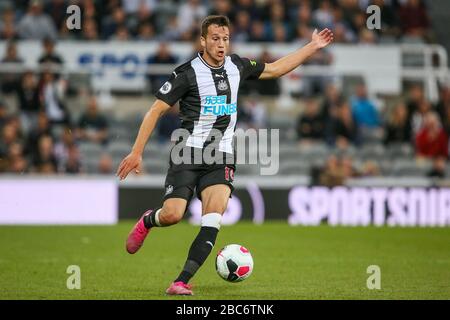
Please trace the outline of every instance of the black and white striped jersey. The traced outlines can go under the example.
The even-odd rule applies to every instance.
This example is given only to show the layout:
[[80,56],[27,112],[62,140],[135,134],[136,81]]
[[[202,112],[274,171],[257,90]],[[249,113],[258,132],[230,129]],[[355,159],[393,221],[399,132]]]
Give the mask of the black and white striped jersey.
[[234,54],[226,56],[224,64],[220,67],[211,67],[202,57],[200,52],[196,57],[176,68],[168,80],[156,94],[157,98],[172,106],[178,101],[180,105],[180,117],[182,122],[181,127],[187,130],[189,134],[186,143],[187,147],[204,148],[209,143],[211,130],[215,129],[221,132],[221,139],[218,143],[219,151],[233,155],[233,138],[237,117],[237,101],[240,82],[249,79],[258,79],[264,69],[265,65]]

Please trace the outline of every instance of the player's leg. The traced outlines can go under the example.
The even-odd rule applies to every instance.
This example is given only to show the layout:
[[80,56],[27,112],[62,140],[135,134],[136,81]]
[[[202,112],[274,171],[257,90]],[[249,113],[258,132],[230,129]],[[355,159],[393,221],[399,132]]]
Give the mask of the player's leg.
[[178,277],[167,291],[170,294],[192,294],[192,292],[187,284],[206,260],[213,248],[220,228],[221,218],[227,207],[229,198],[233,190],[233,168],[221,166],[201,177],[197,188],[197,192],[200,196],[202,203],[202,211],[201,228],[197,236],[191,245],[186,262],[182,271]]
[[126,246],[127,251],[132,254],[138,251],[142,245],[152,227],[160,227],[169,226],[175,224],[181,220],[186,210],[187,205],[192,197],[196,182],[197,174],[189,170],[180,170],[175,166],[172,165],[169,170],[166,179],[165,185],[166,193],[164,197],[164,202],[162,208],[157,208],[146,211],[131,231],[127,239]]
[[143,214],[131,231],[127,238],[126,247],[128,253],[133,254],[139,250],[143,244],[145,239],[150,231],[154,227],[166,227],[178,223],[182,218],[186,210],[187,204],[187,200],[182,198],[172,198],[165,200],[161,209],[150,209]]
[[202,206],[202,212],[201,227],[189,250],[187,259],[182,271],[172,285],[167,291],[168,294],[183,294],[188,295],[192,294],[192,290],[188,284],[189,280],[193,277],[206,260],[214,247],[219,230],[222,216],[226,209],[231,190],[228,185],[221,184],[207,187],[201,192]]

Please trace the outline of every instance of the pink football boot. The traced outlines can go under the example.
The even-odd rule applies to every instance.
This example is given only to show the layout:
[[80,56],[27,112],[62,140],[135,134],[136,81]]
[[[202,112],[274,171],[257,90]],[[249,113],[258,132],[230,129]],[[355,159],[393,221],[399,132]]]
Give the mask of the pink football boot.
[[150,230],[145,227],[144,222],[144,217],[148,215],[152,212],[151,208],[150,210],[146,211],[143,215],[138,221],[133,228],[129,234],[126,243],[126,249],[128,253],[133,254],[137,252],[141,247]]
[[171,295],[193,295],[192,286],[188,284],[183,283],[182,281],[178,281],[171,284],[169,288],[166,290],[166,294]]

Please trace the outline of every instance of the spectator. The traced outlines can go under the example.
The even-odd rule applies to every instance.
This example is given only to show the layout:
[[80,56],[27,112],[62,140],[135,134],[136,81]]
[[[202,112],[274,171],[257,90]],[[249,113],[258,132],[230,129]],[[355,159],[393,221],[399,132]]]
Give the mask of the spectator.
[[271,25],[272,41],[275,42],[287,42],[289,38],[288,31],[284,24],[280,23],[275,23]]
[[408,0],[400,6],[399,12],[400,24],[403,34],[415,37],[424,38],[429,33],[430,23],[428,15],[424,4],[419,0]]
[[82,40],[86,40],[91,41],[99,40],[99,34],[97,25],[94,19],[90,18],[92,19],[85,19],[83,23],[81,36]]
[[0,100],[0,135],[1,133],[3,128],[6,124],[8,120],[8,113],[7,106],[3,100]]
[[104,39],[108,39],[115,35],[120,27],[126,25],[126,15],[124,11],[121,7],[115,7],[113,10],[112,14],[107,17],[103,20],[102,29],[102,38]]
[[51,1],[47,1],[46,5],[44,6],[44,10],[52,20],[57,29],[60,30],[66,29],[66,24],[67,12],[66,12],[68,5],[65,0],[49,0]]
[[73,131],[70,126],[65,126],[61,132],[59,139],[55,144],[54,149],[54,153],[57,159],[59,159],[59,165],[58,172],[66,172],[66,165],[68,161],[69,157],[70,148],[75,144],[75,139]]
[[416,153],[418,157],[426,157],[431,158],[442,157],[447,158],[448,154],[448,137],[443,128],[436,112],[428,112],[424,119],[424,124],[422,128],[416,136]]
[[[160,42],[156,53],[148,58],[146,62],[150,65],[150,69],[152,64],[176,64],[177,60],[176,56],[171,53],[168,44],[165,42]],[[152,92],[156,92],[164,83],[167,79],[167,73],[162,73],[160,74],[150,74],[148,77],[151,87]]]
[[19,125],[18,126],[17,121],[10,117],[2,128],[0,143],[0,157],[6,156],[8,153],[9,148],[13,143],[22,141],[21,140],[22,136]]
[[384,141],[385,144],[396,143],[411,143],[412,139],[412,132],[411,123],[408,117],[408,113],[406,105],[403,103],[398,103],[395,107],[390,116],[386,128],[386,133]]
[[[250,89],[255,89],[260,95],[267,96],[278,96],[281,91],[279,81],[280,81],[277,77],[272,79],[267,79],[250,82],[248,85]],[[275,61],[276,59],[271,55],[267,49],[264,49],[261,55],[258,59],[261,63],[270,63]]]
[[180,39],[182,33],[178,25],[178,20],[177,16],[172,16],[168,18],[166,25],[163,31],[162,32],[161,39],[164,41],[172,41]]
[[377,41],[376,33],[373,32],[373,31],[366,29],[361,29],[361,30],[359,33],[359,44],[362,45],[372,45],[376,43]]
[[296,19],[296,25],[303,25],[309,27],[310,27],[314,24],[312,21],[312,16],[311,7],[308,3],[304,3],[298,7],[296,14],[297,14]]
[[328,134],[327,139],[329,144],[337,146],[340,149],[344,149],[348,148],[352,144],[358,144],[358,128],[353,118],[352,114],[351,109],[347,101],[343,101],[336,110],[329,121],[327,130]]
[[90,97],[88,103],[86,112],[84,112],[79,120],[78,127],[78,132],[77,136],[82,140],[94,143],[105,144],[108,142],[108,123],[106,117],[101,114],[98,109],[97,101],[95,97]]
[[101,174],[108,175],[113,173],[113,160],[111,156],[107,153],[103,153],[100,157],[98,165],[98,173]]
[[250,17],[249,12],[241,10],[243,11],[238,11],[236,14],[236,21],[233,33],[232,40],[234,42],[246,42],[249,40],[250,36],[250,31],[251,21]]
[[2,19],[0,21],[0,39],[4,39],[12,41],[12,40],[16,40],[19,38],[17,29],[15,23],[15,13],[13,9],[9,8],[4,11],[2,15]]
[[232,6],[230,0],[214,0],[212,8],[209,12],[208,15],[223,15],[227,16],[230,20],[232,22],[236,21],[235,20],[235,12],[236,11],[232,10]]
[[128,28],[124,25],[119,25],[116,29],[115,33],[110,37],[111,40],[122,41],[126,41],[130,40],[130,35],[128,31]]
[[285,17],[286,17],[285,12],[284,6],[280,3],[274,2],[270,7],[270,15],[268,20],[265,24],[265,32],[267,36],[270,41],[280,42],[284,42],[288,40],[290,36],[288,33],[288,26]]
[[44,112],[40,112],[38,115],[37,124],[28,134],[26,145],[26,153],[33,156],[38,153],[38,146],[40,139],[44,136],[48,136],[52,137],[52,133],[50,124],[49,120]]
[[328,156],[328,158],[324,167],[320,172],[318,178],[319,184],[329,187],[344,185],[346,180],[357,175],[353,165],[352,159],[347,156],[343,156],[339,158],[335,155]]
[[395,11],[392,5],[388,5],[385,0],[372,0],[372,4],[378,6],[382,12],[381,17],[381,29],[374,30],[380,35],[387,36],[392,36],[396,37],[401,34],[399,26],[399,22],[398,15]]
[[298,119],[297,124],[297,134],[301,144],[309,144],[320,141],[324,138],[324,134],[325,124],[321,115],[319,105],[313,98],[309,98],[306,102],[305,110]]
[[342,95],[336,85],[335,85],[331,83],[327,85],[325,92],[325,97],[320,108],[321,112],[321,116],[324,120],[328,121],[331,115],[336,113],[336,111],[339,106],[342,102],[343,100]]
[[122,2],[123,9],[127,15],[133,15],[137,13],[141,10],[144,10],[150,12],[154,11],[156,7],[158,1],[156,0],[127,0]]
[[20,111],[27,131],[30,131],[36,124],[38,116],[38,112],[42,109],[41,108],[39,97],[38,85],[35,76],[31,71],[28,71],[23,74],[19,87],[18,85],[17,96],[18,106]]
[[33,162],[33,172],[50,173],[56,173],[58,166],[58,161],[54,154],[53,145],[53,141],[52,137],[48,135],[40,136],[38,143],[37,153],[32,156]]
[[442,157],[436,157],[433,161],[432,169],[428,172],[427,176],[433,178],[438,178],[442,179],[445,178],[446,174],[446,158]]
[[298,47],[299,46],[306,44],[310,37],[313,30],[307,25],[303,23],[296,26],[294,36],[294,41],[298,43]]
[[368,98],[367,91],[365,84],[358,84],[356,90],[356,96],[352,100],[352,114],[364,140],[369,139],[376,139],[381,137],[382,135],[381,121],[380,120],[379,115],[374,103]]
[[450,108],[450,84],[445,86],[440,90],[440,95],[439,100],[435,107],[435,109],[439,114],[441,118],[441,119],[446,125],[446,121],[443,120],[447,118],[448,109],[449,110]]
[[425,99],[424,92],[422,86],[418,84],[414,84],[409,88],[408,95],[407,105],[408,111],[408,117],[412,117],[412,116],[415,112],[419,110],[419,106]]
[[352,100],[352,112],[356,121],[358,125],[362,126],[371,127],[377,127],[380,125],[380,121],[378,113],[374,104],[367,96],[367,87],[363,84],[358,84],[356,90],[356,96]]
[[155,30],[152,24],[148,22],[141,24],[138,29],[137,40],[147,41],[152,40],[154,40],[156,36],[155,31]]
[[142,25],[148,25],[154,34],[155,19],[156,20],[154,9],[155,4],[151,4],[144,1],[137,7],[137,11],[132,14],[128,14],[127,27],[133,35],[137,36]]
[[[16,91],[19,85],[20,79],[20,73],[16,72],[10,72],[12,73],[7,72],[3,73],[2,71],[1,78],[2,92],[9,94]],[[17,52],[17,48],[15,42],[11,41],[7,43],[5,56],[2,58],[1,63],[8,64],[16,64],[17,68],[17,71],[20,71],[20,68],[23,67],[23,60],[18,56]]]
[[371,160],[368,160],[364,162],[361,170],[358,175],[364,177],[368,177],[379,176],[381,175],[381,171],[379,166],[375,161]]
[[269,40],[266,36],[266,34],[263,22],[262,23],[260,20],[256,20],[252,22],[251,27],[250,42],[266,42]]
[[443,123],[443,127],[448,136],[450,136],[450,105],[447,105],[445,108],[444,115],[440,118],[442,119],[441,122]]
[[426,115],[432,110],[432,105],[426,100],[422,100],[419,104],[417,110],[412,114],[411,121],[412,130],[414,135],[418,133],[419,131],[423,126]]
[[42,40],[46,38],[57,39],[57,32],[54,24],[50,17],[47,14],[43,13],[42,0],[31,0],[29,6],[28,12],[20,21],[18,25],[18,31],[21,38],[24,39]]
[[66,83],[63,79],[58,80],[53,73],[49,71],[45,71],[42,76],[39,86],[38,85],[40,102],[47,115],[50,120],[51,124],[70,124],[70,116],[65,104],[65,97]]
[[322,29],[326,28],[333,29],[334,23],[333,7],[330,1],[329,0],[325,0],[320,3],[319,8],[314,11],[313,14],[313,18],[318,28]]
[[202,4],[200,0],[188,0],[179,7],[178,14],[177,22],[179,29],[180,33],[187,32],[191,32],[193,28],[197,28],[198,23],[207,15],[207,11],[206,7]]
[[[245,117],[246,126],[252,128],[257,129],[262,128],[266,128],[267,118],[266,111],[267,107],[264,103],[260,98],[259,95],[254,94],[248,96],[245,100],[243,104],[243,108],[237,108],[244,111],[243,119]],[[238,119],[240,118],[241,114],[238,114]]]
[[352,40],[352,33],[347,29],[343,23],[337,23],[333,31],[334,35],[334,42],[339,43],[350,43]]
[[21,143],[17,142],[13,142],[9,147],[7,158],[7,164],[8,168],[7,171],[14,173],[24,173],[27,169],[27,162],[24,156],[23,151],[23,147]]
[[254,0],[237,0],[233,7],[234,7],[236,13],[237,12],[244,11],[248,13],[250,16],[250,20],[252,21],[256,20],[261,19],[261,14],[259,6],[255,5]]
[[55,53],[55,44],[53,40],[49,38],[47,38],[43,40],[42,44],[44,51],[44,52],[40,57],[38,60],[39,64],[47,64],[51,65],[62,66],[64,62],[62,58],[59,54]]
[[78,146],[75,144],[69,145],[67,157],[63,167],[63,172],[65,173],[72,174],[76,174],[83,173],[84,171],[81,160],[80,152]]

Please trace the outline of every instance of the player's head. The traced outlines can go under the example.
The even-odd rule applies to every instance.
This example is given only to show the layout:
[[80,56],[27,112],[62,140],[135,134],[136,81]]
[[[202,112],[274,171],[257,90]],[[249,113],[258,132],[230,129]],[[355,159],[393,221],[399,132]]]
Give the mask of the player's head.
[[230,30],[230,23],[229,19],[225,16],[219,15],[212,15],[207,17],[202,21],[201,30],[201,34],[200,43],[203,49],[205,54],[212,60],[216,63],[221,64],[225,58],[229,48]]

